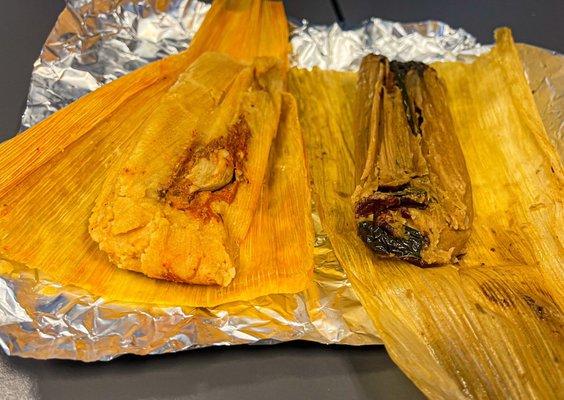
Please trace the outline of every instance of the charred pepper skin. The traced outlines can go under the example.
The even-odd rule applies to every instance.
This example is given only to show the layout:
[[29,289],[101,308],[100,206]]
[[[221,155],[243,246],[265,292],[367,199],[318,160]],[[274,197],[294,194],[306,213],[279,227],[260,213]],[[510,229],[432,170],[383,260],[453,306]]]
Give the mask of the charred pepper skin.
[[412,132],[415,135],[421,135],[421,127],[423,120],[421,113],[421,110],[417,110],[416,108],[411,106],[411,104],[405,80],[407,75],[410,70],[416,71],[420,77],[423,77],[424,71],[429,67],[425,64],[420,62],[408,62],[390,61],[390,69],[394,75],[394,83],[400,88],[407,119]]
[[387,229],[377,225],[372,221],[363,221],[357,224],[357,230],[358,234],[364,243],[373,251],[381,255],[392,255],[404,260],[420,266],[428,266],[421,258],[421,253],[423,249],[428,243],[427,239],[418,231],[409,227],[405,227],[406,232],[405,237],[399,237],[395,236]]

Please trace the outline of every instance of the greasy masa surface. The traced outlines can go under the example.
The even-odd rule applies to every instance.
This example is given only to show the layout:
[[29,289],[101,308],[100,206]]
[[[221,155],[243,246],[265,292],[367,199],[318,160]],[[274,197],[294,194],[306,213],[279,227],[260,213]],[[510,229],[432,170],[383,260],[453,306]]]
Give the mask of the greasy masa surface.
[[546,135],[524,76],[518,55],[508,30],[498,32],[496,48],[472,64],[447,63],[434,66],[447,85],[448,99],[473,186],[475,221],[467,252],[461,264],[432,269],[421,269],[403,262],[384,260],[373,255],[355,235],[354,217],[350,201],[355,171],[352,101],[356,77],[351,73],[291,71],[289,88],[297,96],[315,191],[323,222],[337,254],[376,325],[392,358],[426,395],[436,398],[461,398],[466,396],[500,398],[555,398],[562,383],[562,261],[563,252],[559,229],[562,224],[562,166]]

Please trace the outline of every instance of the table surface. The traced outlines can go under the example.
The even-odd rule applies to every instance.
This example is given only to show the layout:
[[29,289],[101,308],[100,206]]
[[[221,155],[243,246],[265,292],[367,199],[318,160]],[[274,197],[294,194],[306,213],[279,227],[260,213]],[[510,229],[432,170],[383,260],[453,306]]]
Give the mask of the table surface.
[[[270,346],[244,346],[204,349],[169,355],[145,357],[125,356],[111,362],[87,364],[60,360],[40,361],[0,356],[0,399],[6,399],[225,399],[268,398],[272,400],[292,398],[301,399],[415,399],[424,397],[392,362],[382,346],[349,347],[321,345],[301,342]],[[329,23],[338,20],[346,27],[372,16],[399,21],[443,20],[455,27],[463,27],[483,43],[490,43],[494,27],[505,25],[512,27],[516,40],[563,52],[564,34],[560,19],[564,14],[564,2],[559,0],[544,1],[462,0],[403,0],[385,1],[337,0],[286,1],[288,14],[293,17],[306,18],[317,23]],[[24,108],[32,66],[47,35],[64,5],[63,0],[27,0],[4,2],[0,7],[0,105],[0,141],[15,134]]]

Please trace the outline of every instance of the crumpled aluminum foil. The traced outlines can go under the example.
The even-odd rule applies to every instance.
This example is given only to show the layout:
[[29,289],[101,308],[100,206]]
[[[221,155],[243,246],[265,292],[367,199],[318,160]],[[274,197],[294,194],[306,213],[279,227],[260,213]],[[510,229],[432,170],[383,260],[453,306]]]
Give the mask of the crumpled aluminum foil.
[[[108,360],[123,354],[157,354],[214,345],[228,345],[303,340],[354,345],[382,343],[369,318],[359,302],[335,256],[314,209],[312,213],[316,229],[314,278],[312,285],[304,292],[292,295],[280,294],[261,297],[250,302],[235,302],[212,308],[165,307],[108,302],[79,288],[59,285],[37,271],[0,260],[0,345],[7,354],[38,358],[64,358],[88,361]],[[209,8],[208,4],[192,0],[169,0],[161,1],[67,0],[67,7],[59,18],[34,66],[26,110],[22,118],[22,131],[83,95],[149,62],[186,48]],[[407,24],[372,19],[353,30],[342,30],[338,25],[316,26],[304,21],[295,22],[291,40],[293,48],[291,59],[294,66],[310,68],[314,66],[339,70],[354,70],[365,53],[378,52],[395,59],[426,61],[460,60],[466,61],[487,50],[466,32],[435,21]]]

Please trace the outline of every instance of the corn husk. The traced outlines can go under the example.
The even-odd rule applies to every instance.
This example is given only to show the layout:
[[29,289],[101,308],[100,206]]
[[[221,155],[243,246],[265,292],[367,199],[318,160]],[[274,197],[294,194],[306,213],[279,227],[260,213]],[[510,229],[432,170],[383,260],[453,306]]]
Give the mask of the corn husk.
[[355,92],[356,78],[352,73],[296,70],[289,74],[290,91],[296,96],[317,201],[323,225],[354,287],[374,322],[392,358],[426,395],[432,398],[558,398],[562,392],[563,372],[562,308],[563,292],[562,265],[563,247],[559,231],[562,226],[562,166],[554,148],[550,145],[527,84],[509,29],[497,31],[495,48],[471,64],[449,63],[433,65],[445,83],[456,133],[461,144],[472,184],[475,217],[466,255],[459,264],[425,270],[403,262],[379,259],[356,237],[353,211],[349,199],[355,187],[354,174],[355,168],[352,100]]
[[534,100],[550,140],[556,148],[561,160],[564,160],[564,125],[561,121],[562,111],[564,108],[564,98],[561,94],[564,87],[564,55],[555,52],[530,45],[521,43],[516,44],[526,77],[533,94]]
[[[70,106],[0,147],[0,165],[7,167],[0,183],[0,256],[8,262],[3,264],[3,270],[25,265],[64,285],[74,285],[111,300],[194,306],[210,306],[236,300],[247,300],[264,294],[302,291],[308,284],[312,269],[312,243],[309,212],[310,206],[303,152],[295,108],[285,95],[278,131],[273,147],[270,176],[263,184],[255,216],[241,245],[240,264],[236,278],[225,288],[181,284],[150,279],[137,273],[117,269],[88,235],[88,218],[107,177],[116,174],[124,157],[131,153],[138,140],[137,131],[157,107],[179,75],[205,51],[212,50],[224,53],[242,62],[250,62],[257,56],[277,57],[285,64],[287,49],[287,24],[281,2],[242,1],[216,1],[190,47],[185,53],[150,65],[122,78],[79,100]],[[267,240],[272,251],[259,250]],[[284,202],[279,202],[280,193],[285,193]],[[293,231],[295,224],[302,229]]]

